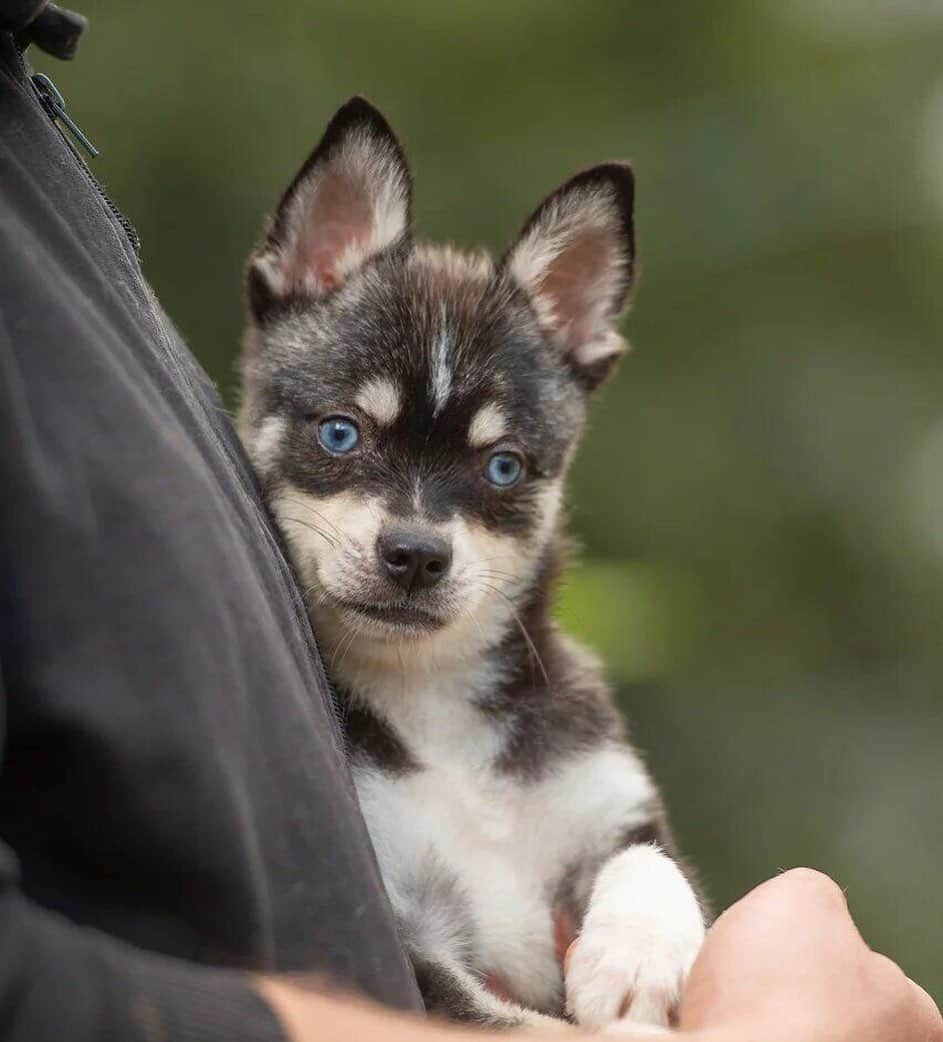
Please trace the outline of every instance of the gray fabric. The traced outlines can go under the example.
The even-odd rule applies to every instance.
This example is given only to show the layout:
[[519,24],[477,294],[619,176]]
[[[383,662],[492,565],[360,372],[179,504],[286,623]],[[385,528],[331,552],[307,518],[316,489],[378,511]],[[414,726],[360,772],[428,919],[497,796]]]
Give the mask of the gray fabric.
[[0,806],[0,992],[5,1039],[256,1039],[277,1031],[268,1013],[233,973],[203,966],[323,972],[393,1006],[419,1008],[416,986],[398,941],[348,775],[328,689],[300,598],[220,399],[155,302],[141,275],[128,235],[35,100],[11,37],[0,35],[0,679],[5,717]]

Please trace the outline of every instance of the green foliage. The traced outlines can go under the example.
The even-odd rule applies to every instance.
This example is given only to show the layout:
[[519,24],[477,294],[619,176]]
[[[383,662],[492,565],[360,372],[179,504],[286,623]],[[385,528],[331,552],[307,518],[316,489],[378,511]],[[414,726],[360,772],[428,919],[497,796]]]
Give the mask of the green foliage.
[[708,622],[708,608],[691,585],[689,575],[636,561],[593,559],[570,568],[559,601],[561,624],[566,632],[592,646],[602,658],[612,679],[630,682],[658,677],[691,660],[705,634]]
[[379,3],[295,0],[194,3],[103,0],[81,4],[93,23],[72,66],[42,61],[103,153],[94,168],[142,232],[145,267],[166,306],[231,400],[241,313],[241,265],[266,212],[341,100],[362,91],[385,110],[407,146],[417,176],[418,230],[428,236],[500,248],[543,194],[576,169],[615,155],[635,160],[643,279],[626,330],[636,348],[600,401],[573,480],[572,510],[588,563],[572,575],[562,605],[566,624],[606,655],[634,727],[668,793],[682,840],[721,905],[776,869],[804,861],[822,866],[844,882],[867,936],[943,999],[941,813],[943,550],[943,84],[943,7],[903,0],[737,0],[667,4],[548,0]]

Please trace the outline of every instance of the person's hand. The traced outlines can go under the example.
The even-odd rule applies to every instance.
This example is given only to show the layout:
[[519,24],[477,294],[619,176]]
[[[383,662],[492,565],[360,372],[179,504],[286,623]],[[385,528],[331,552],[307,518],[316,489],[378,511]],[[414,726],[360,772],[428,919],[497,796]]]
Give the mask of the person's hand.
[[761,885],[719,918],[710,931],[690,975],[680,1010],[681,1039],[689,1034],[699,1042],[943,1042],[943,1019],[930,996],[906,977],[892,961],[869,950],[850,917],[843,892],[830,878],[808,869],[795,869]]

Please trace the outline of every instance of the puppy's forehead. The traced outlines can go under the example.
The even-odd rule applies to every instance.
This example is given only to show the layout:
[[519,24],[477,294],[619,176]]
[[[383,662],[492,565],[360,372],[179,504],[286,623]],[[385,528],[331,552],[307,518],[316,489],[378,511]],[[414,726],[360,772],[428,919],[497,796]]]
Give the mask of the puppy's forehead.
[[338,407],[352,403],[385,428],[407,423],[424,430],[460,431],[467,442],[479,447],[516,432],[524,421],[533,427],[534,437],[542,436],[540,420],[556,416],[555,433],[561,435],[567,425],[559,423],[575,410],[560,407],[578,397],[560,361],[540,336],[533,314],[520,294],[496,274],[493,262],[485,255],[465,255],[449,249],[418,247],[406,261],[377,263],[353,286],[311,317],[305,357],[292,368],[304,371],[309,390]]

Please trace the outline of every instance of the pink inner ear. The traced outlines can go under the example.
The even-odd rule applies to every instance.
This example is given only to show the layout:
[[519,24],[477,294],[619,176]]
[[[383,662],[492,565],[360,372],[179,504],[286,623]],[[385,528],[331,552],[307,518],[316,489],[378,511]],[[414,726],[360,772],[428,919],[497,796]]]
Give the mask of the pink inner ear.
[[286,253],[284,270],[287,283],[299,290],[309,286],[312,278],[323,293],[334,289],[343,279],[340,261],[367,243],[371,235],[374,217],[365,184],[361,178],[347,176],[340,171],[326,171],[319,178],[313,191],[307,192],[302,186],[296,212],[291,222],[293,240]]
[[613,235],[602,228],[591,228],[581,232],[567,244],[548,266],[545,273],[536,286],[537,293],[548,300],[552,307],[555,331],[563,337],[567,347],[576,347],[593,336],[608,304],[612,290],[612,278],[617,262],[617,248]]

